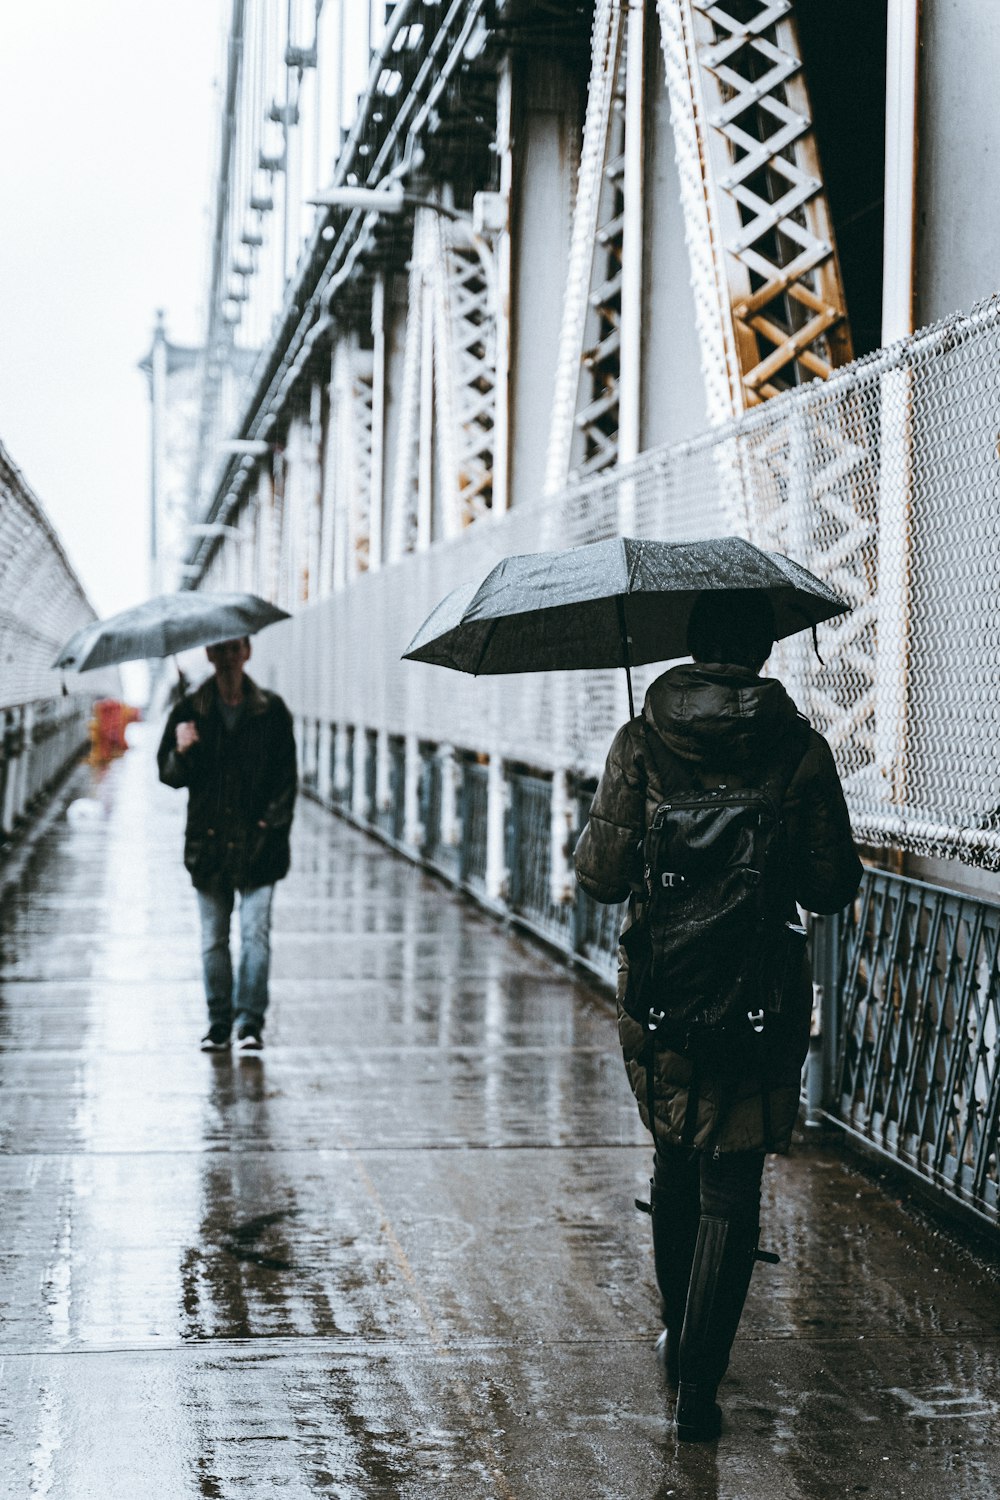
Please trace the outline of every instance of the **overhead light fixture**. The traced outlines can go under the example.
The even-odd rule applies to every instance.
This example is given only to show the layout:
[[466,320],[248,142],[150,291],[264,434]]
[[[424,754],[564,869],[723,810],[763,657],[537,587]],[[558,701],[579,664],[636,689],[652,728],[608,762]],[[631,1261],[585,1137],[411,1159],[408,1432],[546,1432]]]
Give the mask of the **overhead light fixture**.
[[348,186],[337,186],[326,189],[308,198],[307,202],[316,206],[392,214],[400,214],[408,202],[400,184],[392,184],[387,187],[372,188]]
[[[454,221],[471,223],[475,232],[482,235],[496,235],[506,227],[508,207],[505,195],[494,191],[485,191],[474,194],[472,213],[456,209],[437,200],[404,192],[399,182],[392,182],[383,187],[368,188],[351,186],[334,186],[308,197],[306,202],[319,207],[348,209],[392,215],[401,213],[407,208],[427,208]],[[333,234],[324,232],[325,237],[332,238]]]

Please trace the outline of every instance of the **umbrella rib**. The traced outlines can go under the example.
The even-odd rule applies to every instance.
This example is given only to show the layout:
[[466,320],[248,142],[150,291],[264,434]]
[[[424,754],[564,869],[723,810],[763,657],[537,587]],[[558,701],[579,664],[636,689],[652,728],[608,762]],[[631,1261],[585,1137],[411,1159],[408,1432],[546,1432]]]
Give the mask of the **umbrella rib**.
[[491,643],[494,634],[499,623],[499,619],[494,619],[490,623],[477,659],[472,675],[479,677],[484,659]]

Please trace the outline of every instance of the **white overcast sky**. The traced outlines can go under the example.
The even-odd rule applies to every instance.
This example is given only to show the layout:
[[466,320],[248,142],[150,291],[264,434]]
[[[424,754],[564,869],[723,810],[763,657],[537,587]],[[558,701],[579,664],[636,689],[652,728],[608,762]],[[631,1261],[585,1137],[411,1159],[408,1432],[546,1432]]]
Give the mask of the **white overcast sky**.
[[179,343],[200,341],[205,295],[209,215],[228,0],[3,0],[0,20],[0,439],[54,524],[99,614],[111,613],[147,595],[149,419],[146,379],[136,367],[150,347],[156,308],[165,308],[169,336]]

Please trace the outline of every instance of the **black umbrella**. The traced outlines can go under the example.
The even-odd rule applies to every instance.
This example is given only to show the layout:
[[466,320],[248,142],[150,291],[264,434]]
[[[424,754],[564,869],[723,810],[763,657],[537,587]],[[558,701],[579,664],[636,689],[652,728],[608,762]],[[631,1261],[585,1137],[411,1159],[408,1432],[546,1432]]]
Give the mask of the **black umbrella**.
[[79,672],[135,660],[166,657],[183,650],[252,635],[268,625],[289,617],[287,612],[254,595],[245,593],[206,593],[191,591],[158,596],[108,619],[91,623],[78,631],[64,644],[53,666]]
[[678,658],[687,654],[687,624],[696,597],[706,590],[759,590],[767,594],[774,610],[777,638],[783,638],[847,610],[849,605],[813,574],[784,555],[764,551],[737,536],[684,543],[614,538],[565,550],[512,556],[496,565],[477,590],[468,585],[447,596],[419,630],[403,656],[478,675],[534,671],[626,667]]

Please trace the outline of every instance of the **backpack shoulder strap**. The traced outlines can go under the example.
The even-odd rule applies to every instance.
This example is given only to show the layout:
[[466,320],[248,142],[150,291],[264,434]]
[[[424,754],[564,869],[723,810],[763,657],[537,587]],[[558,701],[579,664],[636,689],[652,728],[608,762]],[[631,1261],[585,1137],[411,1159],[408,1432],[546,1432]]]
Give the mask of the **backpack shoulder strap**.
[[790,784],[804,756],[808,746],[810,722],[804,715],[797,714],[795,722],[780,744],[770,767],[761,783],[764,791],[769,795],[779,809]]

